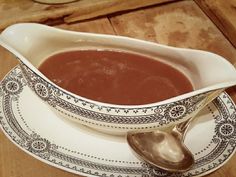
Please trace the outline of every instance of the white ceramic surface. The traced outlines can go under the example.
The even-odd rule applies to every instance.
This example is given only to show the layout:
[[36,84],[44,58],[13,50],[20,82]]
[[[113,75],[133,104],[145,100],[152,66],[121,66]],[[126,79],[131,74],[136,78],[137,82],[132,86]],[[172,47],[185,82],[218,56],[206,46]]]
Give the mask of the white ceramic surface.
[[101,133],[58,116],[55,112],[50,110],[30,89],[24,80],[20,69],[16,66],[4,79],[0,85],[0,123],[2,130],[10,140],[22,150],[45,163],[67,171],[85,176],[124,177],[154,177],[155,174],[165,177],[182,177],[201,176],[209,173],[217,169],[227,162],[234,153],[236,145],[236,106],[227,94],[223,93],[212,103],[203,110],[190,128],[186,136],[185,142],[189,149],[193,152],[195,159],[195,164],[192,169],[182,174],[169,174],[150,167],[135,157],[126,143],[125,137],[121,136],[113,136]]
[[[124,133],[128,131],[141,131],[159,128],[163,128],[183,121],[195,115],[202,107],[208,96],[210,91],[229,87],[236,84],[236,70],[228,61],[221,57],[212,53],[202,51],[176,48],[145,41],[118,36],[84,33],[74,32],[62,30],[38,24],[16,24],[5,29],[0,36],[0,44],[11,52],[19,59],[23,75],[31,89],[43,100],[55,110],[65,117],[91,127],[104,131],[112,133]],[[128,51],[150,56],[154,59],[157,59],[174,66],[185,74],[193,84],[195,91],[153,104],[126,106],[109,104],[98,102],[81,97],[71,93],[57,86],[49,80],[36,69],[44,59],[53,54],[64,50],[87,49],[100,49],[104,48]]]

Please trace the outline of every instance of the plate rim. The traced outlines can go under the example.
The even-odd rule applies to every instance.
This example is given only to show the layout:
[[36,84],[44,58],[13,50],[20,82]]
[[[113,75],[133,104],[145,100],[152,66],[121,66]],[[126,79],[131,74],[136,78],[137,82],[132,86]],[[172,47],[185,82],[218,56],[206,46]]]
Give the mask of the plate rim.
[[[42,162],[57,168],[62,170],[65,171],[75,174],[82,175],[87,175],[89,174],[76,170],[74,170],[70,168],[66,168],[63,166],[61,166],[50,161],[48,161],[41,157],[29,151],[29,150],[22,147],[21,146],[21,145],[14,141],[10,136],[4,129],[1,123],[0,122],[0,126],[2,131],[7,138],[15,145],[20,149],[27,153],[29,155],[33,157]],[[220,168],[227,163],[230,158],[235,154],[236,150],[236,148],[233,149],[233,150],[227,158],[221,163],[217,166],[198,175],[191,175],[194,176],[203,176],[211,173]],[[6,79],[12,72],[18,68],[19,70],[19,65],[18,65],[13,68],[4,76],[0,82],[0,85],[2,85],[2,81]],[[234,102],[230,96],[225,92],[224,93],[232,104],[235,108],[236,106]],[[96,175],[90,174],[89,175],[90,176],[98,177]],[[2,100],[2,96],[0,96],[1,98]],[[3,113],[3,117],[4,119],[4,115]],[[26,87],[28,87],[27,85]],[[134,175],[133,173],[132,175]],[[21,71],[20,72],[21,74]]]

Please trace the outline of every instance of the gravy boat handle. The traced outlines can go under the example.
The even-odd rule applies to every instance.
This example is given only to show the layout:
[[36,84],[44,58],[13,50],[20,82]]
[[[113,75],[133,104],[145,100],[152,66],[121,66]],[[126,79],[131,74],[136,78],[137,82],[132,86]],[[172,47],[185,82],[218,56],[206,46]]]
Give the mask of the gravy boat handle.
[[196,118],[198,113],[206,106],[221,94],[224,90],[225,89],[217,89],[219,90],[212,91],[208,96],[204,102],[199,110],[191,117],[187,120],[175,126],[175,131],[179,132],[177,133],[181,135],[183,140],[187,132],[186,130],[189,128],[190,124],[193,120],[194,119]]

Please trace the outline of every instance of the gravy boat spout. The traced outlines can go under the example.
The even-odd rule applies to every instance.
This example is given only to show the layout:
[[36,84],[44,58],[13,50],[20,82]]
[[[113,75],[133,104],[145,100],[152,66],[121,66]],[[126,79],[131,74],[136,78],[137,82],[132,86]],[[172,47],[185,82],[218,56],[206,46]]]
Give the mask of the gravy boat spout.
[[[228,87],[236,85],[236,71],[233,65],[221,56],[205,51],[177,48],[154,43],[131,38],[118,36],[77,32],[68,31],[33,23],[22,23],[13,25],[5,29],[0,36],[0,45],[14,54],[19,61],[24,78],[31,89],[38,97],[64,117],[82,124],[99,130],[105,132],[115,134],[123,134],[129,131],[148,131],[159,128],[165,128],[184,121],[193,116],[201,109],[211,93],[220,90],[222,91]],[[77,50],[82,49],[111,49],[136,53],[141,55],[145,55],[173,66],[184,74],[191,82],[194,88],[194,91],[155,103],[142,105],[119,105],[104,103],[88,99],[72,93],[56,85],[46,77],[37,69],[42,62],[51,55],[64,51]],[[18,81],[8,81],[18,84]]]

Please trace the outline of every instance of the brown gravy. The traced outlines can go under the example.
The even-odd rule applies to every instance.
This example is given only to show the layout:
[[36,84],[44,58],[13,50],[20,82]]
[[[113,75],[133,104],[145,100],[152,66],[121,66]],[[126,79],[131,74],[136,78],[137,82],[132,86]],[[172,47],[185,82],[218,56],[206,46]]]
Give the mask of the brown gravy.
[[167,99],[179,95],[189,92],[193,90],[191,83],[181,72],[166,64],[152,59],[148,57],[131,53],[107,50],[79,50],[77,51],[70,51],[56,54],[48,58],[40,65],[39,70],[54,83],[67,90],[78,95],[94,100],[107,103],[127,105],[136,105],[152,103]]

